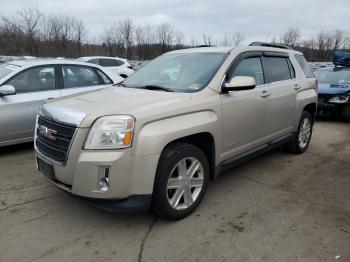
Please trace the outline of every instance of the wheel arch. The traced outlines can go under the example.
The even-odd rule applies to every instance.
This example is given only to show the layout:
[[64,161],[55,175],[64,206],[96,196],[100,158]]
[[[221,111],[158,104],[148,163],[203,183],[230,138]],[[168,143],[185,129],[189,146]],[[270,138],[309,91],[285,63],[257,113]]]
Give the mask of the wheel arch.
[[194,146],[200,149],[206,156],[209,164],[210,170],[210,179],[214,179],[215,175],[215,142],[214,137],[211,133],[207,132],[202,132],[198,133],[179,138],[170,142],[163,148],[162,153],[163,153],[166,148],[180,142],[189,144]]

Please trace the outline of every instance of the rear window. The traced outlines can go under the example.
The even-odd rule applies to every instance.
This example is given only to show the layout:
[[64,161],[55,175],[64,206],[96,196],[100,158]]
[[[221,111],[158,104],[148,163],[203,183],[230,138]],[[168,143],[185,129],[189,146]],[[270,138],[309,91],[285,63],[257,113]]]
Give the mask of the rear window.
[[313,72],[320,83],[330,83],[334,85],[350,85],[350,69],[341,67],[335,67],[337,68],[318,69]]
[[120,60],[112,59],[100,59],[101,65],[105,67],[107,67],[120,66],[124,64],[125,63]]
[[265,77],[266,83],[270,83],[280,81],[287,80],[291,79],[291,74],[287,60],[287,58],[281,57],[265,57],[263,60],[264,67],[265,71]]
[[295,57],[297,61],[302,69],[307,79],[308,78],[314,78],[314,76],[308,65],[306,60],[303,55],[295,55]]

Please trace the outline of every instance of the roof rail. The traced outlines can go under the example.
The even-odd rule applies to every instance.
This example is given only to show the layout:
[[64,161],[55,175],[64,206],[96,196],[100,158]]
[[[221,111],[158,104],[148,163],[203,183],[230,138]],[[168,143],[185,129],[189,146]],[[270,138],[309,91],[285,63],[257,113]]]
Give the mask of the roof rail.
[[270,47],[275,48],[288,49],[292,50],[292,48],[286,45],[280,44],[271,43],[261,42],[252,42],[252,43],[248,45],[251,46],[259,46]]

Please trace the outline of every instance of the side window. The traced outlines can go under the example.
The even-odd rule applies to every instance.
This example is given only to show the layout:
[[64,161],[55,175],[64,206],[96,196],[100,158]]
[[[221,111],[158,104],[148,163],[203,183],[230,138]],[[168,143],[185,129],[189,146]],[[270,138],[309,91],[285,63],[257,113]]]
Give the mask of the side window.
[[101,79],[102,79],[104,85],[105,84],[112,84],[112,80],[104,73],[98,69],[96,69],[97,72]]
[[290,60],[288,58],[287,61],[289,68],[291,76],[291,78],[295,78],[296,77],[295,72],[295,70]]
[[66,65],[68,66],[62,66],[62,70],[64,86],[63,88],[85,87],[90,86],[99,85],[98,77],[93,68],[92,68],[84,66]]
[[307,79],[308,78],[314,78],[314,76],[308,65],[306,60],[303,55],[295,55],[295,57],[297,61],[304,73]]
[[263,62],[264,63],[265,75],[266,83],[270,83],[280,81],[287,80],[291,79],[291,73],[288,64],[287,59],[283,57],[264,57]]
[[226,76],[226,81],[229,82],[233,77],[238,76],[247,76],[254,77],[257,85],[261,85],[264,84],[264,77],[262,65],[260,57],[250,57],[252,58],[247,58],[240,62],[238,66],[231,69],[229,71]]
[[98,65],[100,65],[100,59],[91,59],[93,60],[89,60],[86,62],[92,63]]
[[100,59],[101,61],[101,65],[105,67],[119,66],[123,64],[124,64],[124,62],[120,60],[112,59]]
[[37,67],[23,71],[19,73],[6,83],[15,87],[17,93],[24,93],[41,91],[50,90],[55,90],[55,66],[44,66],[40,67]]

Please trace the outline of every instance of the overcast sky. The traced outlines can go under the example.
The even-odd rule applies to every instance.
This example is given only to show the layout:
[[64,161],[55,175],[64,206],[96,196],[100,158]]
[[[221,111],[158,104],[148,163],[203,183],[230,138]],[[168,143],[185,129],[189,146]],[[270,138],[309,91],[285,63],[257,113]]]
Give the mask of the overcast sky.
[[242,32],[246,38],[246,42],[257,40],[263,41],[281,34],[289,27],[298,27],[304,37],[315,35],[321,30],[329,30],[340,29],[350,36],[350,0],[218,0],[214,1],[198,0],[175,0],[171,1],[159,0],[76,0],[1,0],[0,15],[9,15],[14,14],[16,10],[30,6],[37,7],[46,14],[64,14],[80,18],[85,24],[89,32],[89,39],[99,38],[104,28],[118,20],[127,17],[132,18],[135,24],[142,24],[147,23],[156,24],[166,22],[171,24],[185,33],[187,43],[193,34],[201,43],[203,32],[211,33],[214,38],[220,39],[226,34],[230,35],[238,31]]

